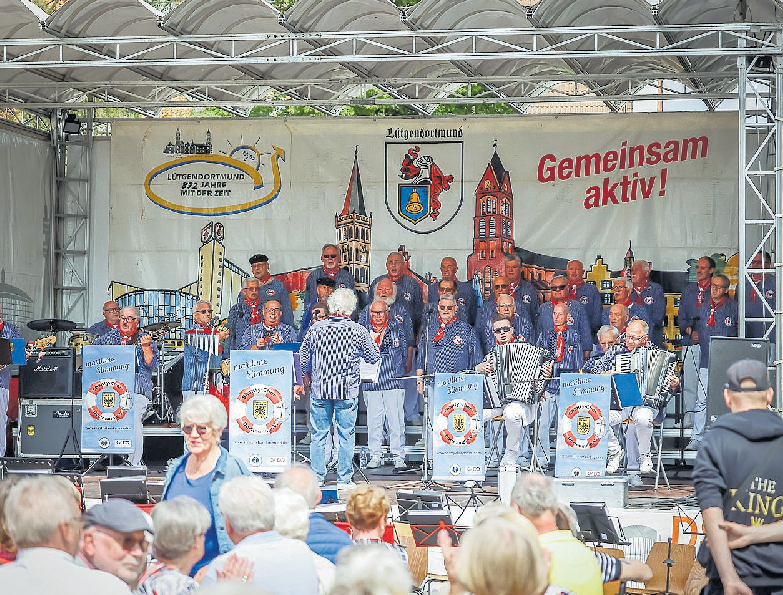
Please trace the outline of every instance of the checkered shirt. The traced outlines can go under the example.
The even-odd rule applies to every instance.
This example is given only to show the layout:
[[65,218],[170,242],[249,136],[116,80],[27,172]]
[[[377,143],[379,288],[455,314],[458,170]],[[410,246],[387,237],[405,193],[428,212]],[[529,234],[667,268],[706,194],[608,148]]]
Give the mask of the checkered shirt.
[[[415,346],[415,338],[413,332],[413,323],[408,309],[396,300],[389,308],[389,312],[390,320],[394,320],[400,327],[400,331],[405,342],[406,346]],[[370,316],[369,312],[372,302],[363,308],[360,314],[358,322],[369,329],[370,327]]]
[[[305,303],[311,303],[317,300],[317,280],[324,278],[329,278],[329,275],[325,272],[323,267],[319,266],[309,274],[306,281],[305,298]],[[350,271],[346,268],[340,268],[334,276],[335,285],[335,289],[345,288],[355,290],[355,281]]]
[[[591,352],[593,345],[592,335],[590,329],[590,323],[586,312],[580,303],[574,300],[569,300],[567,304],[569,308],[569,313],[568,326],[574,329],[578,335],[580,342],[583,351]],[[538,335],[543,335],[554,328],[553,315],[554,306],[553,302],[545,302],[541,307],[539,311],[538,327],[537,331]]]
[[[436,318],[422,334],[418,349],[417,368],[424,370],[426,374],[439,373],[454,373],[474,368],[481,361],[482,353],[475,331],[467,323],[457,320],[445,326],[443,339],[435,343],[434,338],[441,325]],[[425,363],[425,351],[427,359]]]
[[[458,281],[456,297],[458,304],[457,315],[459,319],[473,325],[475,324],[477,312],[477,295],[471,283],[466,281]],[[438,289],[439,282],[437,280],[428,287],[428,304],[436,304],[439,298]]]
[[300,349],[300,359],[302,371],[311,371],[311,399],[352,399],[358,397],[360,381],[359,362],[360,357],[371,364],[377,362],[381,356],[379,350],[366,328],[342,316],[331,316],[325,320],[312,325],[303,339]]
[[[403,274],[400,280],[396,282],[397,290],[397,301],[405,305],[409,310],[413,326],[414,332],[418,332],[421,322],[423,311],[423,300],[421,287],[416,279],[412,275]],[[370,287],[369,296],[375,295],[374,291],[376,286],[379,281],[388,277],[388,275],[382,275],[374,279]]]
[[259,323],[251,326],[245,330],[239,345],[239,349],[248,350],[257,343],[258,338],[274,334],[280,335],[283,343],[292,343],[297,342],[297,338],[296,331],[290,326],[281,322],[276,328],[267,330],[263,323]]

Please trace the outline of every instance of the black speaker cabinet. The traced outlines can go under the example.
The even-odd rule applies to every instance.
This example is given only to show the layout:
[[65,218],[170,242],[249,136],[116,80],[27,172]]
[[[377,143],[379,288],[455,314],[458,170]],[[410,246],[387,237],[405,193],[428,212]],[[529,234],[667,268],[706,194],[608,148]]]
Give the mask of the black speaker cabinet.
[[724,337],[712,337],[710,344],[710,352],[706,427],[710,426],[718,416],[729,412],[724,400],[723,393],[726,380],[726,370],[735,362],[744,359],[754,359],[767,364],[770,345],[768,340]]
[[[19,448],[18,457],[55,457],[59,455],[72,424],[79,440],[81,434],[82,412],[81,399],[27,399],[21,398],[19,404]],[[64,456],[69,457],[78,457],[80,453],[76,450],[74,440],[69,440]]]
[[[28,359],[27,365],[20,367],[20,397],[26,398],[43,397],[41,398],[56,397],[72,398],[73,394],[74,382],[74,366],[73,353],[69,355],[45,355],[40,360],[34,356]],[[82,388],[78,387],[77,394],[81,393]]]

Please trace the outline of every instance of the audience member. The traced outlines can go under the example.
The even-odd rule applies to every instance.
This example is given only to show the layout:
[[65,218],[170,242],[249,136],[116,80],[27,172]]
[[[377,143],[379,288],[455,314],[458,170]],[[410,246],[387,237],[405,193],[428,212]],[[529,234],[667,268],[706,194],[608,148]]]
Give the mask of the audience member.
[[346,516],[352,532],[352,538],[355,544],[367,544],[376,543],[384,546],[398,554],[403,562],[407,563],[408,558],[406,549],[400,545],[383,541],[383,536],[387,525],[390,508],[389,500],[384,489],[379,486],[365,484],[356,488],[349,497],[346,506]]
[[[308,505],[303,496],[288,488],[282,488],[276,487],[273,491],[275,514],[275,530],[284,537],[302,541],[306,540],[309,528],[309,510]],[[335,567],[334,563],[310,550],[319,580],[319,594],[326,595],[330,590],[334,581],[335,573]]]
[[146,565],[153,532],[153,528],[149,516],[129,501],[121,499],[111,499],[91,508],[87,513],[85,519],[85,527],[77,562],[89,568],[100,570],[115,575],[129,586],[131,590],[135,590]]
[[334,563],[336,562],[337,554],[343,549],[353,544],[348,534],[331,523],[321,514],[313,510],[321,500],[321,492],[317,476],[310,468],[303,465],[296,465],[278,475],[275,480],[275,488],[288,488],[301,495],[307,503],[311,511],[309,517],[309,529],[305,541],[309,548],[315,553]]
[[[274,528],[274,500],[271,489],[261,478],[254,476],[229,478],[220,488],[218,502],[225,521],[226,532],[235,546],[231,552],[253,563],[254,575],[252,583],[266,590],[272,595],[316,595],[318,591],[318,578],[310,551],[306,545],[298,540],[282,537]],[[217,580],[217,572],[223,570],[228,560],[228,554],[221,554],[210,563],[204,576],[203,585],[211,584]],[[249,574],[243,581],[251,581]]]
[[5,503],[4,513],[7,521],[8,534],[18,550],[17,561],[0,566],[0,584],[4,593],[12,593],[16,595],[36,595],[59,593],[86,595],[130,595],[128,585],[110,573],[89,569],[74,563],[74,556],[78,553],[82,526],[82,518],[72,484],[62,477],[50,476],[36,476],[22,479],[11,488]]
[[[153,543],[154,560],[143,574],[139,581],[138,595],[186,595],[198,589],[199,583],[188,576],[194,564],[202,558],[204,553],[205,535],[211,524],[211,516],[202,504],[187,496],[179,496],[171,500],[167,500],[156,505],[151,512],[152,520],[156,531]],[[252,565],[246,560],[230,555],[231,563],[227,563],[221,578],[226,579],[240,579],[246,576],[252,578]]]
[[556,522],[558,503],[551,479],[542,475],[526,473],[522,475],[517,481],[512,491],[511,498],[512,506],[532,523],[538,532],[541,545],[551,553],[551,582],[581,595],[599,595],[603,593],[600,569],[592,551],[574,537],[570,531],[558,529]]
[[241,460],[231,454],[219,444],[221,434],[227,422],[225,406],[215,397],[210,395],[196,395],[183,404],[180,411],[180,424],[185,437],[188,452],[170,463],[166,476],[163,491],[163,501],[182,495],[190,496],[200,503],[211,513],[211,523],[205,534],[205,550],[202,558],[196,562],[192,571],[194,573],[207,564],[219,554],[228,552],[233,545],[227,533],[225,523],[219,507],[217,497],[222,484],[227,480],[240,475],[249,475],[250,471]]
[[331,591],[331,595],[407,595],[413,591],[411,576],[406,566],[395,553],[379,545],[370,544],[346,549],[340,553],[336,567],[336,579]]

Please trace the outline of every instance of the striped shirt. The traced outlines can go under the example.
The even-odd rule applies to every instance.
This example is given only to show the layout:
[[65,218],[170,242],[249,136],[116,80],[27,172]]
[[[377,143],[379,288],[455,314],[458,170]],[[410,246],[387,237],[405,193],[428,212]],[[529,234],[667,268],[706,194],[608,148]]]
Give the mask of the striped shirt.
[[280,337],[282,343],[295,343],[297,339],[296,331],[290,326],[281,322],[277,327],[271,328],[266,327],[262,322],[251,326],[246,329],[238,346],[239,349],[248,350],[257,343],[257,340],[262,337],[270,337],[276,334]]
[[312,325],[303,339],[299,352],[302,370],[311,372],[311,399],[352,399],[358,397],[360,381],[359,362],[360,357],[371,364],[380,360],[380,352],[366,328],[342,316],[331,316],[325,320]]
[[[387,327],[379,346],[381,359],[378,383],[364,382],[361,387],[367,391],[377,391],[397,389],[401,388],[397,378],[404,375],[405,364],[407,357],[407,348],[403,330],[395,320],[390,319]],[[370,321],[362,325],[370,331],[372,326]]]

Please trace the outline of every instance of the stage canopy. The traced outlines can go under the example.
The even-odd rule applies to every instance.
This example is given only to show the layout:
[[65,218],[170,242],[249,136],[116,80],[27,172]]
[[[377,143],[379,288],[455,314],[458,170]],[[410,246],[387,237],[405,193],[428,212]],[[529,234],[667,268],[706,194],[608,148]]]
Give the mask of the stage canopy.
[[[712,109],[737,92],[738,80],[737,55],[778,55],[777,35],[783,16],[780,1],[666,0],[656,5],[640,0],[424,0],[404,10],[387,0],[300,0],[283,14],[263,0],[186,0],[166,15],[141,0],[70,0],[49,16],[28,0],[0,0],[2,48],[0,59],[0,105],[40,109],[102,103],[129,107],[154,116],[161,107],[200,104],[221,106],[241,116],[257,103],[313,105],[325,114],[337,115],[345,104],[408,104],[419,115],[429,115],[441,103],[503,102],[522,113],[530,103],[599,99],[616,112],[629,98],[657,100],[671,94],[698,100],[687,109]],[[467,94],[465,84],[479,85]]]

